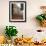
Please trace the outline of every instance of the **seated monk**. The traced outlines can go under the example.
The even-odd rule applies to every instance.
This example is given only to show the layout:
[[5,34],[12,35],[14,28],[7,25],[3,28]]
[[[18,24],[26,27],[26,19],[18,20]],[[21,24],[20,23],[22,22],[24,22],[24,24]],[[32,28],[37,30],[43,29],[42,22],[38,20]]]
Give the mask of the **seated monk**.
[[4,36],[0,36],[0,44],[4,44],[6,41],[5,37]]

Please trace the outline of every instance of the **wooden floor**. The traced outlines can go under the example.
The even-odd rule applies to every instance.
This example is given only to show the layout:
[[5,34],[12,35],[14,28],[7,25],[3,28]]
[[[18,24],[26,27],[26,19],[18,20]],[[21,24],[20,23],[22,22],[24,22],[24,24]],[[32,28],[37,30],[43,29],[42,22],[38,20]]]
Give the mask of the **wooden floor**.
[[29,44],[24,44],[22,45],[14,45],[17,46],[46,46],[46,44],[39,45]]

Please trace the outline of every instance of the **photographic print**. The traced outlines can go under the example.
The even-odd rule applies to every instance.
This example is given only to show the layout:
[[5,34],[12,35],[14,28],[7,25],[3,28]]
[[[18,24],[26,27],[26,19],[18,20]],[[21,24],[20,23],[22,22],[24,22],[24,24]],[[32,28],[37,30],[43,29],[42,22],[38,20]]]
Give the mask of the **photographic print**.
[[9,4],[9,21],[12,22],[26,22],[26,1],[10,1]]

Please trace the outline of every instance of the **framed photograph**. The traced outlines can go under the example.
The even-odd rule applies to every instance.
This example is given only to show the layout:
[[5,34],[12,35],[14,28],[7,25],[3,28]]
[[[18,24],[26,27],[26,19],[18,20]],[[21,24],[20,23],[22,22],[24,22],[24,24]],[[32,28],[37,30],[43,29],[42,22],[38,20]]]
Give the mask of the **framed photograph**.
[[9,4],[9,21],[12,22],[26,22],[26,1],[10,1]]

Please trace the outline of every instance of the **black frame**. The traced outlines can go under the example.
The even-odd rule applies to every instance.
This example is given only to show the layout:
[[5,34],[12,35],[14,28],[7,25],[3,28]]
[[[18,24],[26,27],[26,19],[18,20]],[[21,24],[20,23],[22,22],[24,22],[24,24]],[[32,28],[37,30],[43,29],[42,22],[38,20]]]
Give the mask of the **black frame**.
[[[26,1],[9,1],[9,22],[26,22]],[[23,21],[11,21],[10,18],[10,3],[12,2],[24,2],[25,4],[25,20]]]

